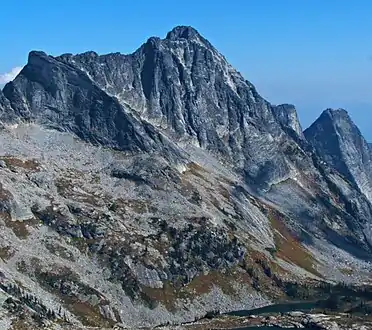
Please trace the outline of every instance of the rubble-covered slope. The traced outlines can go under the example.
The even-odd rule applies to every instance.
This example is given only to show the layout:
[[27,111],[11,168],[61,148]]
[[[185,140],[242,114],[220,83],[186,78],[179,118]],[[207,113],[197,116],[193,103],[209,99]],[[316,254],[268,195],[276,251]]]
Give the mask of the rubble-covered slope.
[[[34,125],[21,125],[16,128],[4,129],[0,136],[2,151],[0,175],[2,200],[0,261],[5,294],[15,300],[21,297],[6,286],[20,286],[25,295],[35,296],[58,318],[75,324],[105,326],[119,322],[134,327],[145,325],[192,320],[212,309],[227,310],[252,307],[268,303],[270,298],[252,288],[252,280],[269,287],[263,270],[249,250],[257,251],[258,255],[270,255],[265,249],[276,248],[269,219],[263,214],[260,204],[236,188],[237,177],[232,174],[228,177],[204,168],[191,159],[183,168],[176,168],[160,157],[147,155],[129,156],[106,149],[87,145],[68,134],[46,130]],[[283,276],[288,273],[283,266]]]

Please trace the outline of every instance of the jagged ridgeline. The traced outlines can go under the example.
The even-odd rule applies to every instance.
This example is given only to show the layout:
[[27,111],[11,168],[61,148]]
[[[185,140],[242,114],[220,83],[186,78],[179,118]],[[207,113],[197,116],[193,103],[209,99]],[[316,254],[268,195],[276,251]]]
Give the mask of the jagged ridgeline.
[[329,281],[357,284],[369,279],[371,248],[371,149],[344,110],[326,110],[312,126],[303,133],[293,104],[273,105],[261,97],[254,86],[242,77],[210,43],[193,28],[180,26],[170,31],[164,39],[152,37],[131,55],[116,53],[104,55],[90,52],[53,57],[39,51],[30,52],[28,62],[19,75],[0,92],[0,188],[0,266],[1,272],[0,303],[0,329],[20,326],[36,328],[44,324],[76,329],[92,326],[108,328],[116,324],[135,327],[191,321],[210,312],[248,309],[273,303],[277,300],[311,298],[320,284]]

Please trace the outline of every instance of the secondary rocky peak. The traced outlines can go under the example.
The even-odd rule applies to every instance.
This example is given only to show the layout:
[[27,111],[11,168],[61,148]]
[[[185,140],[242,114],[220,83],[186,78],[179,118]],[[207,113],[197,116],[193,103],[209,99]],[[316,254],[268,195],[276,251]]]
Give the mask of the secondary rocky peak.
[[345,134],[337,137],[341,139],[346,139],[352,136],[358,136],[359,138],[364,140],[360,131],[351,118],[348,113],[345,109],[333,109],[329,108],[324,110],[317,120],[307,129],[305,130],[305,134],[307,138],[312,139],[314,134],[319,134],[324,131],[332,132],[336,133],[339,132]]
[[347,111],[343,109],[326,109],[319,117],[304,133],[306,138],[315,148],[319,155],[346,177],[347,179],[356,184],[363,193],[372,201],[372,158],[370,148],[360,131],[350,117]]
[[283,104],[273,107],[273,109],[274,115],[283,127],[284,128],[288,128],[295,132],[298,136],[302,138],[303,136],[302,128],[298,118],[297,112],[295,106],[291,104]]

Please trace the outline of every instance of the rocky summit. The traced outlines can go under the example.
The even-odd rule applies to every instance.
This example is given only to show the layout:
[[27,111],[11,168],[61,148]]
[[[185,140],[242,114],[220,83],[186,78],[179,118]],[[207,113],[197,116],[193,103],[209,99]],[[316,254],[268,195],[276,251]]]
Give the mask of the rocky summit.
[[0,93],[0,329],[90,329],[129,328],[134,329],[191,322],[206,315],[261,307],[285,300],[310,298],[341,282],[354,288],[368,287],[371,273],[372,185],[371,148],[345,110],[326,110],[313,125],[303,132],[294,105],[274,105],[262,98],[254,86],[227,62],[224,56],[193,28],[181,26],[170,31],[164,39],[152,37],[131,55],[116,53],[100,55],[92,51],[81,54],[64,54],[54,57],[39,51],[30,52],[26,66]]

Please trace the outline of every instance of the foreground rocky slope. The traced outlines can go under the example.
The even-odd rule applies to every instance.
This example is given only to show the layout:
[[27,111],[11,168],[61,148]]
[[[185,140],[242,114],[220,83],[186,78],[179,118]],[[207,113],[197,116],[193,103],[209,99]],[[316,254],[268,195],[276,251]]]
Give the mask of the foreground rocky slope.
[[[245,80],[207,40],[191,27],[176,27],[165,39],[151,38],[132,55],[112,54],[100,56],[93,52],[52,57],[40,52],[30,52],[28,63],[14,81],[6,85],[0,97],[0,113],[3,126],[0,133],[1,147],[1,227],[0,251],[2,318],[3,329],[26,325],[36,327],[44,322],[56,327],[85,326],[109,327],[119,323],[132,327],[189,321],[212,310],[224,311],[257,307],[294,294],[291,282],[311,284],[321,280],[356,282],[369,281],[370,257],[369,231],[372,211],[368,193],[362,189],[359,181],[348,176],[315,141],[328,138],[306,131],[303,135],[294,107],[290,105],[274,106],[262,98],[251,84]],[[357,132],[350,130],[344,133],[344,140],[353,141]]]

